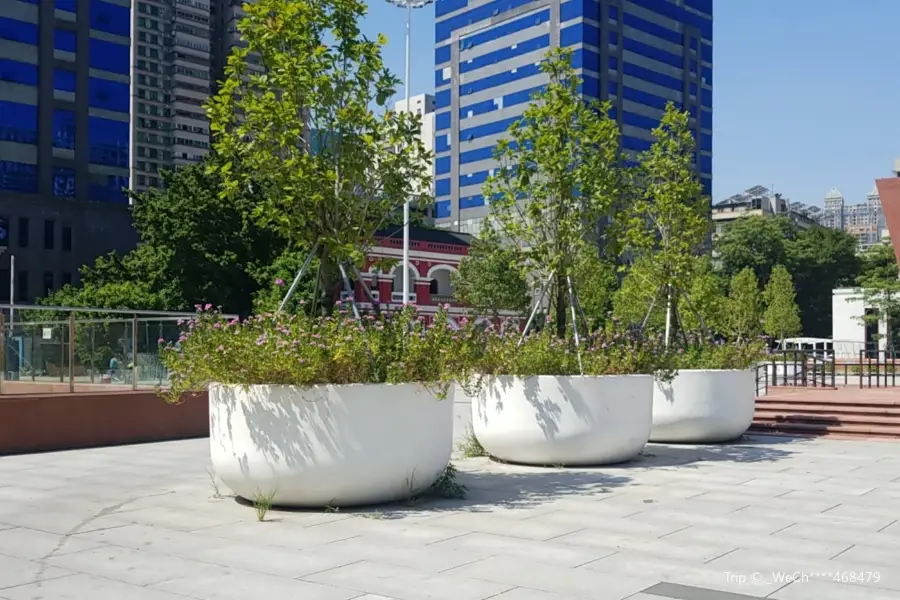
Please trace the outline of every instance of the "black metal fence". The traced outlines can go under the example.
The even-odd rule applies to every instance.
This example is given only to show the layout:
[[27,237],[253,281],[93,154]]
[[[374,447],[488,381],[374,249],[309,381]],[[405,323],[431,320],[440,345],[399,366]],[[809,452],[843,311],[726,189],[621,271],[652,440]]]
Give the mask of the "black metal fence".
[[791,350],[773,351],[765,362],[759,363],[756,368],[757,395],[764,395],[769,387],[814,387],[834,389],[839,386],[857,386],[861,388],[885,388],[897,387],[900,359],[894,351],[865,348],[860,350],[855,360],[836,360],[834,352]]

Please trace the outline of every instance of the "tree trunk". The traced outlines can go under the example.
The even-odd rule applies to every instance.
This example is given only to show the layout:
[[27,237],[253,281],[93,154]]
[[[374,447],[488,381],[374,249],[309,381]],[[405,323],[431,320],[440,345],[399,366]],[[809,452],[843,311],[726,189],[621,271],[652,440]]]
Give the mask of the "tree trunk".
[[566,301],[567,295],[567,282],[565,274],[560,273],[556,277],[556,296],[555,303],[556,321],[557,337],[564,338],[566,334],[567,318],[567,305]]
[[320,268],[319,274],[322,303],[325,315],[331,315],[334,310],[335,302],[334,295],[336,266],[331,258],[327,248],[323,245],[319,251]]
[[667,284],[666,291],[666,309],[665,332],[665,347],[668,348],[670,343],[672,323],[672,295],[671,286]]

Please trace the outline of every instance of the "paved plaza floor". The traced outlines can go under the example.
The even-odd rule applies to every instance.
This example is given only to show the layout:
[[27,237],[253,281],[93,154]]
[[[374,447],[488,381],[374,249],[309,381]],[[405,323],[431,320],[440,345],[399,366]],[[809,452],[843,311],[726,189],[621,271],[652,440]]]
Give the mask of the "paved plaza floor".
[[703,447],[649,445],[639,459],[624,466],[590,469],[528,468],[475,459],[457,459],[461,482],[469,486],[469,498],[363,510],[271,511],[266,522],[257,522],[254,510],[215,488],[209,473],[206,439],[0,458],[0,598],[7,600],[185,600],[485,600],[734,600],[753,598],[788,600],[900,600],[900,443],[750,437],[740,444]]

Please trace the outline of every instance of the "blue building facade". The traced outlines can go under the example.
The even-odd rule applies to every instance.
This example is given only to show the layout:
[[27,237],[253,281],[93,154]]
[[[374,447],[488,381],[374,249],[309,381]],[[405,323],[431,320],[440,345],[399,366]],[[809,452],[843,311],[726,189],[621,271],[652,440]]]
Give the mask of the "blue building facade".
[[712,34],[712,0],[440,0],[436,3],[435,54],[435,220],[437,225],[476,235],[488,210],[480,189],[495,165],[491,155],[498,140],[507,137],[506,128],[520,116],[532,94],[547,82],[538,65],[550,48],[564,46],[573,50],[573,65],[583,81],[582,90],[585,96],[611,102],[622,131],[622,148],[635,154],[648,148],[667,101],[689,111],[698,145],[696,160],[698,171],[707,193],[712,189]]
[[[17,257],[17,294],[23,302],[77,279],[77,268],[100,253],[133,245],[134,237],[124,188],[128,188],[131,102],[131,0],[1,0],[0,5],[0,219],[8,224],[8,244]],[[0,270],[0,301],[8,300],[8,279]]]

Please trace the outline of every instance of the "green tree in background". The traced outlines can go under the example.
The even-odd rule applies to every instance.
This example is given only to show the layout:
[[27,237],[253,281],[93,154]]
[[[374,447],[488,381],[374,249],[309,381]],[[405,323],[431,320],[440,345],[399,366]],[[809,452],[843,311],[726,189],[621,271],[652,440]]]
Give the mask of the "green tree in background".
[[726,277],[731,278],[744,269],[751,268],[759,281],[767,282],[775,264],[787,264],[787,242],[797,235],[797,229],[787,217],[780,216],[772,218],[755,215],[739,218],[728,224],[723,234],[716,239],[714,248],[717,258]]
[[860,265],[856,252],[856,239],[845,232],[817,226],[801,229],[785,217],[750,216],[735,220],[716,241],[714,246],[716,260],[725,276],[731,277],[745,268],[751,268],[763,284],[767,283],[774,267],[779,264],[784,265],[792,277],[797,293],[797,301],[801,314],[802,329],[808,336],[831,337],[832,289],[853,285],[859,273]]
[[728,309],[727,325],[731,338],[739,342],[747,342],[759,335],[761,328],[761,322],[763,311],[759,290],[759,284],[756,276],[752,268],[747,267],[736,274],[732,277],[727,305]]
[[[251,217],[259,201],[258,196],[247,193],[226,199],[219,196],[220,179],[214,174],[208,173],[202,164],[182,167],[175,173],[163,172],[164,187],[133,194],[133,220],[140,239],[138,247],[124,256],[109,254],[82,268],[82,280],[79,286],[66,286],[48,296],[44,301],[47,305],[176,311],[193,310],[194,305],[210,303],[228,312],[247,314],[251,313],[253,298],[259,289],[273,286],[278,273],[272,271],[271,266],[286,250],[286,242],[277,235],[257,225]],[[288,270],[281,270],[280,277],[288,276]]]
[[765,308],[764,319],[764,332],[781,341],[788,337],[795,336],[801,332],[801,325],[799,309],[796,303],[796,295],[791,275],[783,265],[776,265],[773,269],[769,280],[764,291]]
[[[359,21],[367,14],[366,4],[359,0],[261,0],[243,5],[246,15],[238,25],[244,44],[230,55],[219,93],[208,102],[214,148],[219,158],[211,167],[222,180],[224,198],[234,199],[250,188],[261,195],[254,214],[258,223],[281,234],[291,250],[317,249],[318,287],[326,296],[340,279],[337,267],[342,263],[360,264],[376,231],[400,217],[404,202],[430,185],[430,156],[419,137],[420,120],[417,115],[384,110],[399,81],[385,68],[381,54],[386,38],[368,39],[360,32]],[[263,73],[249,68],[250,56],[258,57]]]
[[895,339],[900,321],[900,272],[893,248],[888,239],[882,243],[871,247],[861,256],[862,270],[856,282],[860,292],[854,299],[860,298],[867,307],[875,310],[861,317],[862,322],[867,325],[878,325],[882,319],[887,319],[886,344],[889,351],[893,351],[897,343]]
[[553,49],[541,64],[541,69],[550,82],[535,95],[520,117],[508,130],[509,139],[498,142],[496,153],[500,166],[484,185],[483,195],[490,199],[491,213],[502,241],[520,247],[524,255],[521,267],[523,277],[532,277],[542,285],[551,279],[550,296],[557,334],[564,337],[567,330],[569,304],[568,286],[577,273],[577,266],[587,255],[596,254],[596,226],[610,211],[621,190],[621,175],[618,124],[608,116],[611,106],[607,103],[586,102],[578,87],[581,82],[571,65],[572,51],[567,49]]
[[[646,259],[654,267],[645,271],[646,284],[665,311],[665,339],[668,346],[673,333],[673,322],[680,303],[690,310],[689,292],[693,269],[697,263],[696,259],[710,231],[708,198],[703,195],[702,187],[693,165],[696,144],[689,125],[689,115],[669,103],[658,127],[653,130],[654,141],[650,149],[641,155],[636,175],[641,191],[629,209],[616,216],[622,227],[624,243],[636,256]],[[647,303],[648,312],[652,301]]]
[[457,300],[470,305],[480,313],[498,316],[501,310],[524,312],[528,310],[529,299],[527,282],[521,271],[523,257],[521,251],[515,246],[502,244],[491,227],[485,227],[480,238],[474,240],[469,249],[469,254],[461,260],[458,271],[452,277]]

